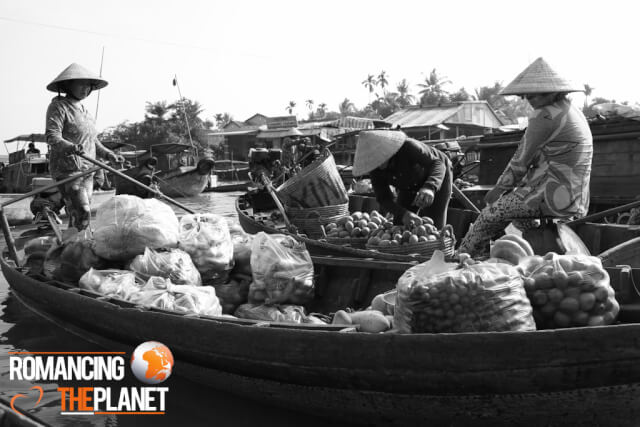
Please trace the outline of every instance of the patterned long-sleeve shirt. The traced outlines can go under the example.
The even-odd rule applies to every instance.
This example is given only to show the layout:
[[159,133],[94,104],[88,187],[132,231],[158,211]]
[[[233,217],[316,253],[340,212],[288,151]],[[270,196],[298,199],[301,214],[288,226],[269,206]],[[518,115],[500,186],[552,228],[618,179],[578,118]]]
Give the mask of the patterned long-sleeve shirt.
[[73,103],[65,97],[57,96],[51,101],[46,114],[46,128],[45,135],[50,148],[50,171],[53,178],[59,179],[90,168],[92,164],[76,155],[67,155],[69,144],[77,144],[82,145],[85,154],[92,158],[96,158],[96,152],[103,157],[110,152],[98,140],[94,121],[91,115],[81,103]]
[[552,104],[535,110],[529,120],[529,125],[519,146],[502,175],[498,180],[496,186],[505,190],[513,190],[528,206],[541,209],[543,214],[558,217],[583,216],[587,213],[589,205],[589,187],[593,150],[592,135],[588,124],[583,114],[567,100],[562,100]]

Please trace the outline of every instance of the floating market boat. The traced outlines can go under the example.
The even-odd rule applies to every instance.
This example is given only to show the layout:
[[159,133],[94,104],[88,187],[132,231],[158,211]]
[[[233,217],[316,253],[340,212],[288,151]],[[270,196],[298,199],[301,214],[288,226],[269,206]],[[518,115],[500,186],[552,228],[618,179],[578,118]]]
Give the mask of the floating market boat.
[[46,427],[47,425],[40,421],[33,415],[25,411],[25,413],[16,413],[11,407],[11,401],[8,400],[0,396],[0,424],[4,427]]
[[[583,327],[527,332],[505,332],[421,334],[357,333],[353,325],[290,324],[211,316],[185,315],[175,311],[146,307],[91,292],[66,283],[31,276],[7,258],[0,261],[3,273],[17,299],[41,316],[82,337],[102,345],[111,351],[130,351],[142,342],[155,339],[168,346],[176,359],[176,373],[226,392],[340,421],[386,425],[510,425],[633,425],[640,415],[640,349],[636,339],[640,334],[640,315],[628,308],[637,306],[638,294],[620,300],[622,306],[619,323],[611,326]],[[394,287],[397,279],[413,263],[333,257],[313,257],[316,274],[316,297],[307,307],[309,311],[329,313],[347,307],[357,308],[367,307],[373,296]]]
[[[240,224],[245,231],[252,234],[262,231],[270,234],[279,233],[289,234],[296,239],[305,243],[308,249],[312,254],[341,256],[401,261],[423,261],[427,258],[414,254],[385,253],[329,242],[324,239],[313,239],[303,235],[289,233],[279,213],[268,194],[251,195],[245,194],[239,196],[236,202],[236,210]],[[640,236],[640,226],[587,222],[576,224],[573,228],[576,233],[583,241],[591,253],[595,255],[631,239]],[[470,210],[450,207],[448,211],[448,222],[454,228],[456,241],[460,241],[478,214]],[[376,208],[375,199],[370,197],[350,196],[350,211],[358,210],[369,211]],[[259,209],[254,209],[254,205],[258,205]]]
[[[200,194],[208,185],[211,171],[214,166],[214,159],[207,157],[197,160],[191,146],[184,144],[169,143],[152,145],[149,150],[141,152],[137,151],[130,155],[122,153],[127,159],[131,160],[136,166],[123,173],[142,182],[147,185],[148,170],[144,166],[152,157],[155,162],[153,176],[157,182],[159,190],[168,197],[191,197]],[[131,194],[147,198],[148,193],[121,177],[115,176],[114,181],[117,194]]]

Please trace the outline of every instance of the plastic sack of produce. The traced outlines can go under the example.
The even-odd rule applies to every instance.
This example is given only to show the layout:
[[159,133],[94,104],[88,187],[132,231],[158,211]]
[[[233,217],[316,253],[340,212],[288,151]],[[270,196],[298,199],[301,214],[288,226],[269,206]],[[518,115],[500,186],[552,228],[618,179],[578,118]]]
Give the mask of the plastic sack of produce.
[[138,304],[170,310],[193,314],[216,316],[221,314],[222,310],[214,288],[210,286],[178,285],[174,284],[168,279],[160,277],[151,277],[137,293],[131,295],[128,301]]
[[278,234],[268,234],[261,232],[254,236],[251,248],[251,265],[253,280],[249,292],[249,303],[281,304],[283,303],[304,304],[313,299],[314,293],[313,277],[314,273],[313,264],[305,245],[289,236]]
[[191,214],[181,217],[179,227],[179,247],[190,255],[202,278],[204,284],[224,283],[228,276],[228,272],[234,267],[233,254],[234,247],[231,239],[227,222],[222,216],[214,214]]
[[108,261],[97,255],[95,251],[95,242],[91,240],[89,230],[85,230],[79,233],[74,229],[75,233],[67,234],[62,244],[51,247],[46,253],[43,265],[43,271],[46,277],[66,282],[77,283],[82,276],[91,268],[100,269],[108,268]]
[[239,318],[277,322],[300,323],[305,323],[306,316],[304,308],[302,306],[294,305],[273,305],[251,304],[243,304],[236,309],[234,315]]
[[522,278],[515,267],[500,263],[477,263],[470,265],[466,265],[459,269],[441,272],[437,274],[425,274],[424,266],[418,265],[408,270],[398,279],[396,303],[394,314],[394,325],[400,333],[478,332],[499,331],[525,331],[536,330],[531,305],[526,296]]
[[231,278],[227,283],[213,285],[216,291],[216,294],[220,301],[222,308],[222,313],[227,314],[233,314],[238,306],[247,302],[251,280],[251,277],[240,277],[236,275]]
[[190,256],[185,252],[179,249],[157,250],[146,248],[144,254],[136,256],[130,263],[128,268],[138,274],[140,278],[146,281],[152,276],[164,277],[170,279],[172,283],[177,284],[201,286],[201,277]]
[[252,273],[250,261],[251,255],[251,248],[252,236],[246,233],[237,223],[229,226],[230,233],[233,244],[233,250],[234,266],[231,274],[235,273],[251,275]]
[[593,326],[608,325],[614,322],[619,312],[619,305],[615,298],[615,292],[610,283],[610,279],[599,258],[585,255],[561,255],[551,252],[542,257],[534,256],[521,259],[518,267],[525,278],[525,288],[534,310],[534,316],[538,329],[580,326]]
[[80,278],[79,283],[81,288],[106,295],[128,300],[131,296],[139,291],[142,285],[138,285],[136,281],[135,275],[132,271],[111,269],[105,270],[97,270],[92,268]]
[[165,248],[176,248],[178,240],[178,220],[172,209],[166,204],[156,199],[142,199],[138,197],[129,195],[117,195],[105,202],[98,208],[96,218],[93,224],[94,228],[95,250],[98,255],[109,260],[128,261],[137,255],[143,254],[147,247],[152,249]]

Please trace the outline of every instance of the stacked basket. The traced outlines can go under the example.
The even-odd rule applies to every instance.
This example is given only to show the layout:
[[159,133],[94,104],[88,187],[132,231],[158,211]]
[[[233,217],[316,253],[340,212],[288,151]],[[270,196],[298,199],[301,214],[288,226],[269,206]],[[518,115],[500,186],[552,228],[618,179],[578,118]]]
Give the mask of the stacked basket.
[[331,153],[327,149],[323,155],[287,181],[277,189],[277,194],[284,204],[287,215],[293,224],[297,227],[299,232],[307,235],[312,238],[319,238],[323,236],[322,226],[334,221],[348,213],[348,195],[338,171],[335,161]]
[[440,250],[448,257],[453,256],[456,242],[455,235],[452,225],[446,225],[440,232],[440,239],[423,242],[402,244],[403,245],[385,246],[366,244],[366,249],[387,253],[410,255],[411,254],[416,254],[422,257],[430,258],[436,250]]

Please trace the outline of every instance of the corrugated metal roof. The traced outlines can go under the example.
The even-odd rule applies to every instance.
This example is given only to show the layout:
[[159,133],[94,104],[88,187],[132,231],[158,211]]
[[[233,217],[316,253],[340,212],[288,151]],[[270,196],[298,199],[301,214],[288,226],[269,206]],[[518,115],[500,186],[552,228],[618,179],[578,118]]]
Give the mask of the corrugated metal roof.
[[384,119],[387,122],[391,123],[392,127],[400,126],[404,128],[434,126],[441,124],[454,115],[462,108],[462,105],[444,105],[446,106],[434,107],[410,108],[397,111]]

